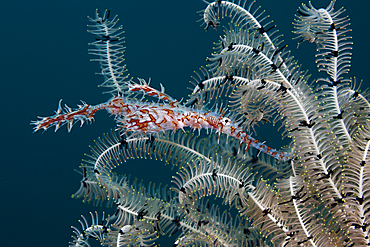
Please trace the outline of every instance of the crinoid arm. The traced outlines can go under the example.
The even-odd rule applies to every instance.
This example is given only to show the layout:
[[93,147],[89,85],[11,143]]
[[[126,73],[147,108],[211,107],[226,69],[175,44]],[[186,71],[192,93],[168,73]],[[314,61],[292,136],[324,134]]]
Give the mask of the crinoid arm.
[[96,41],[88,44],[96,48],[89,49],[89,53],[98,56],[90,61],[98,61],[101,66],[101,72],[97,74],[103,75],[105,80],[100,86],[108,88],[110,93],[124,93],[128,90],[127,84],[130,80],[124,61],[124,55],[125,47],[123,46],[124,42],[121,36],[124,32],[122,26],[118,26],[118,16],[116,15],[113,19],[109,20],[110,14],[110,10],[106,10],[101,18],[97,10],[94,18],[88,17],[93,24],[87,26],[92,29],[87,30],[96,36]]
[[324,94],[327,102],[326,104],[327,110],[330,114],[331,121],[341,133],[340,137],[343,144],[351,143],[351,136],[344,122],[347,113],[341,110],[343,103],[343,98],[348,99],[347,92],[348,85],[351,81],[342,77],[349,72],[350,68],[352,44],[351,37],[347,34],[352,30],[347,28],[350,25],[348,16],[342,16],[345,10],[343,7],[338,10],[334,10],[334,5],[335,1],[332,1],[327,8],[323,8],[317,9],[309,2],[308,6],[303,4],[298,10],[294,24],[296,34],[300,37],[307,39],[306,36],[315,35],[315,38],[309,41],[317,44],[316,62],[319,70],[325,72],[330,77],[318,79],[325,82],[321,87],[319,93]]

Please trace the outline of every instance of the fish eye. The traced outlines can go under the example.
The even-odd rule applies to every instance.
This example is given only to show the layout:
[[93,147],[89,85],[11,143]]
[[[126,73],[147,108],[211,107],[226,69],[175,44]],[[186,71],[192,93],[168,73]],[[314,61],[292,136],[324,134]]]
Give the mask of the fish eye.
[[221,120],[221,121],[223,125],[230,125],[231,121],[229,118],[226,117]]

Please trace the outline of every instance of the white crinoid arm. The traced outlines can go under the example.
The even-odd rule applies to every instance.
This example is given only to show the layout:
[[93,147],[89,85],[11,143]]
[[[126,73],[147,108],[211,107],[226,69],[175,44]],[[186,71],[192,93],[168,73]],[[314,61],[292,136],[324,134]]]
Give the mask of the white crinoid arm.
[[[326,83],[321,87],[322,93],[326,99],[325,107],[327,112],[331,113],[329,117],[334,120],[331,120],[338,130],[340,130],[338,136],[344,144],[348,144],[352,142],[352,138],[345,123],[342,109],[343,103],[341,99],[344,97],[340,94],[347,92],[343,89],[348,87],[349,80],[343,79],[343,75],[349,72],[350,68],[351,52],[352,46],[351,37],[346,34],[352,30],[346,27],[350,25],[348,16],[341,16],[345,10],[341,8],[335,12],[334,5],[335,1],[332,1],[326,9],[322,8],[318,9],[314,8],[310,1],[307,7],[304,3],[298,10],[299,16],[295,19],[294,26],[296,30],[294,32],[304,39],[301,41],[308,40],[312,43],[317,43],[317,48],[316,61],[319,71],[325,72],[330,77],[317,79]],[[345,96],[345,102],[349,98]]]
[[124,62],[123,54],[125,50],[122,34],[124,33],[122,26],[118,26],[119,17],[115,16],[112,20],[109,20],[110,10],[106,10],[102,18],[101,15],[100,17],[97,9],[95,18],[88,17],[90,21],[94,23],[93,25],[88,25],[91,29],[87,31],[97,36],[95,37],[96,41],[88,44],[95,47],[89,50],[89,53],[98,56],[97,58],[91,59],[91,61],[98,61],[101,66],[101,72],[97,74],[103,75],[105,80],[100,86],[106,87],[110,88],[111,93],[115,92],[124,93],[127,89],[127,83],[131,80],[127,72],[126,65],[122,62]]

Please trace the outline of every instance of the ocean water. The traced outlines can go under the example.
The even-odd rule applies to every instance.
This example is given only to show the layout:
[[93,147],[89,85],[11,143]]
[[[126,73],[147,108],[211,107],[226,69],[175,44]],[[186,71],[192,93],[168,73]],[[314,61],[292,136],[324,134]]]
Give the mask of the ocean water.
[[[96,7],[102,12],[106,9],[111,9],[111,15],[118,14],[125,31],[126,47],[125,57],[129,73],[135,78],[151,79],[153,87],[159,88],[159,82],[164,85],[167,93],[178,99],[186,99],[192,86],[189,82],[194,71],[206,63],[205,59],[212,51],[212,42],[217,41],[220,33],[212,30],[205,32],[197,21],[201,17],[195,12],[207,7],[201,0],[185,1],[130,1],[126,0],[84,1],[20,1],[4,1],[0,10],[2,22],[1,47],[1,81],[0,100],[2,107],[0,126],[2,130],[1,139],[1,163],[0,182],[2,223],[0,227],[2,246],[66,246],[71,239],[71,225],[79,226],[80,214],[87,216],[90,211],[102,212],[107,209],[92,206],[70,197],[79,187],[80,175],[75,172],[95,139],[115,127],[113,118],[104,112],[98,113],[95,122],[82,128],[75,126],[69,134],[64,126],[55,134],[52,129],[45,132],[32,133],[32,127],[29,123],[37,117],[54,115],[59,99],[73,108],[82,100],[90,104],[97,104],[110,98],[110,94],[101,94],[105,90],[97,87],[104,79],[93,73],[99,72],[99,63],[89,61],[93,56],[88,54],[88,43],[94,41],[94,36],[86,32],[88,21],[87,16],[94,16]],[[292,41],[292,21],[300,2],[295,0],[259,0],[256,5],[261,5],[275,22],[296,59],[312,74],[312,79],[319,77],[314,61],[315,46],[305,42],[296,50],[296,40]],[[370,34],[366,31],[369,17],[366,11],[370,6],[366,1],[349,2],[344,0],[337,0],[336,7],[346,6],[352,24],[353,48],[352,69],[349,76],[364,80],[362,90],[370,85],[368,70],[369,49],[366,44]],[[149,181],[170,183],[174,170],[160,162],[133,160],[119,167],[118,172]],[[284,145],[278,137],[268,141],[270,146],[277,147]],[[312,1],[315,7],[326,7],[329,1]],[[162,240],[163,246],[172,246],[172,241]],[[268,137],[261,134],[261,141]]]

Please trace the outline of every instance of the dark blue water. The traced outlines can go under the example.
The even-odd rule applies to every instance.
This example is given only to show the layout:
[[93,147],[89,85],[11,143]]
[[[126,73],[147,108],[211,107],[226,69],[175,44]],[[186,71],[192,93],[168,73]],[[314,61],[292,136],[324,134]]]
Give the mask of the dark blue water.
[[[178,99],[185,98],[191,91],[187,89],[193,71],[206,64],[205,59],[212,51],[212,42],[217,40],[217,34],[210,29],[207,33],[199,27],[197,10],[203,9],[206,5],[201,1],[126,1],[97,0],[83,1],[3,1],[0,11],[1,25],[0,52],[1,56],[1,130],[1,171],[0,175],[1,201],[1,246],[66,246],[71,239],[71,225],[77,225],[81,214],[88,215],[88,211],[102,211],[106,209],[84,204],[79,200],[71,199],[71,194],[78,190],[80,177],[74,170],[78,168],[85,153],[89,152],[88,146],[95,139],[114,127],[114,121],[105,112],[97,114],[95,122],[82,128],[75,126],[71,133],[67,133],[65,126],[56,133],[51,130],[44,133],[32,134],[32,127],[28,124],[39,115],[44,116],[52,115],[61,97],[69,106],[75,107],[81,99],[93,105],[107,100],[111,96],[102,94],[103,90],[96,86],[102,82],[102,77],[93,74],[99,71],[99,64],[88,61],[93,57],[87,53],[88,42],[94,42],[94,37],[86,32],[88,21],[86,16],[93,16],[97,7],[102,11],[107,8],[111,9],[113,14],[118,14],[125,31],[127,51],[125,56],[128,70],[134,78],[138,77],[152,80],[152,86],[158,87],[161,82],[166,88],[167,93]],[[347,14],[351,16],[354,43],[351,75],[364,80],[363,88],[369,85],[368,62],[369,55],[368,40],[368,11],[370,4],[363,1],[351,2],[340,0],[336,4],[337,8],[346,4]],[[293,16],[300,3],[295,0],[262,0],[256,3],[268,12],[283,34],[292,52],[302,65],[313,74],[313,78],[317,77],[313,55],[315,47],[305,43],[296,51],[296,41],[291,41]],[[133,175],[148,181],[169,181],[174,172],[168,165],[137,160],[125,164],[120,169],[121,173],[136,173]],[[329,1],[317,0],[312,3],[318,7],[324,7]],[[278,147],[282,144],[278,139],[271,146]],[[133,172],[130,167],[139,168]]]

